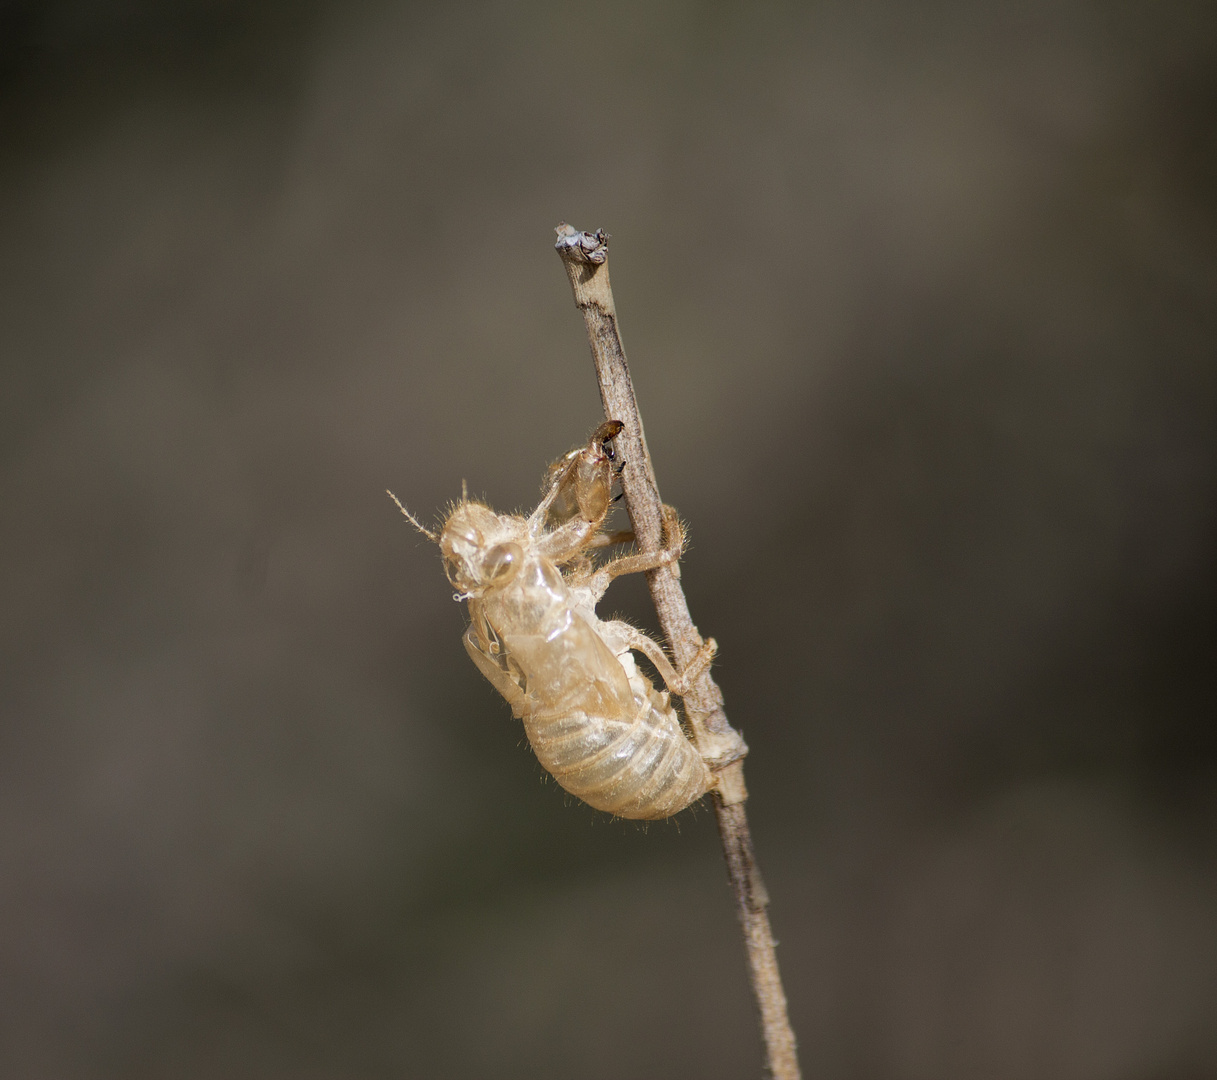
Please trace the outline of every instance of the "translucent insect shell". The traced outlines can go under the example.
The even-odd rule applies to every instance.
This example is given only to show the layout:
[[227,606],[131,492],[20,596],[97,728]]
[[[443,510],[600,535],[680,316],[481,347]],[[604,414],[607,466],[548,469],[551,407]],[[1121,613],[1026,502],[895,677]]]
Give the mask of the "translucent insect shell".
[[[599,531],[610,505],[614,437],[623,425],[608,420],[585,446],[569,453],[549,468],[545,498],[529,517],[501,514],[478,502],[463,500],[449,515],[438,538],[449,579],[468,603],[470,625],[463,640],[471,659],[521,719],[538,760],[564,789],[596,808],[627,818],[656,819],[673,815],[705,794],[714,784],[713,775],[683,731],[667,692],[659,692],[636,666],[632,649],[649,656],[673,692],[681,693],[694,670],[678,676],[658,643],[625,622],[600,620],[594,607],[616,575],[652,569],[678,560],[684,539],[675,512],[665,506],[666,548],[657,554],[624,556],[596,568],[588,550],[613,541]],[[711,641],[693,666],[701,671],[714,654]]]

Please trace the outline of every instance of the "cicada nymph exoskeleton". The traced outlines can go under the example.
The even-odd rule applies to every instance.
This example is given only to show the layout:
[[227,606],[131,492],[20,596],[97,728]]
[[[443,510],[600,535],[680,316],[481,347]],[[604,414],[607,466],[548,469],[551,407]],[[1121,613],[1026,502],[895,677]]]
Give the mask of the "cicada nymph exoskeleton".
[[[549,466],[544,497],[529,517],[497,513],[482,503],[464,499],[450,513],[437,537],[449,579],[468,605],[470,624],[463,640],[471,659],[521,719],[538,760],[563,788],[594,807],[627,818],[654,819],[672,816],[711,789],[715,778],[682,728],[671,701],[712,659],[715,647],[711,639],[691,666],[680,676],[659,644],[627,622],[599,619],[594,609],[614,577],[676,563],[683,549],[683,532],[674,510],[664,506],[665,543],[661,552],[620,556],[597,567],[588,552],[622,538],[600,531],[611,505],[616,462],[612,441],[623,425],[607,420],[588,442]],[[649,657],[668,689],[660,692],[634,662],[635,649]]]

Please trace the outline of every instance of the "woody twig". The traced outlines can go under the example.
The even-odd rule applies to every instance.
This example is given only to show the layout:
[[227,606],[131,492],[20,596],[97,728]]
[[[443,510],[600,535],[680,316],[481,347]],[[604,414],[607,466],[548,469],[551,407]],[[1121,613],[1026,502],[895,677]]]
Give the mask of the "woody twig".
[[[745,811],[747,795],[742,768],[748,746],[727,720],[722,694],[708,669],[695,679],[683,700],[692,738],[718,780],[712,798],[748,957],[751,981],[758,1008],[770,1074],[777,1080],[797,1080],[801,1075],[767,911],[769,901],[755,858]],[[583,314],[606,416],[625,424],[616,441],[625,465],[620,481],[640,552],[660,551],[663,541],[662,504],[617,324],[607,260],[608,234],[581,232],[564,223],[558,226],[556,249],[568,273],[576,305]],[[647,572],[647,579],[662,628],[679,670],[683,671],[697,655],[704,642],[690,616],[677,563]]]

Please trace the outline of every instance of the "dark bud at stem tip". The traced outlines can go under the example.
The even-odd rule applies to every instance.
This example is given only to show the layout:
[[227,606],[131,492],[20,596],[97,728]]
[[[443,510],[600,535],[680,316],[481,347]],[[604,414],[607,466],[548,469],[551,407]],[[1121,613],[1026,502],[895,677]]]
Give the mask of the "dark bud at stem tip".
[[609,236],[603,229],[597,229],[595,233],[581,232],[563,222],[555,230],[558,237],[555,248],[563,257],[595,265],[606,262]]

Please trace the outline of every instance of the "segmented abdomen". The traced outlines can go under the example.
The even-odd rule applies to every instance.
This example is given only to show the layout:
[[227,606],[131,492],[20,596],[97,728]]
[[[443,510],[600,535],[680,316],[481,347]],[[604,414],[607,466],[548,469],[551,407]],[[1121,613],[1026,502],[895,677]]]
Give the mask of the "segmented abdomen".
[[709,791],[714,779],[696,750],[681,730],[675,712],[652,691],[652,702],[631,719],[609,718],[576,711],[562,715],[526,714],[521,719],[538,760],[563,788],[595,808],[631,819],[660,819],[672,816]]
[[589,618],[576,612],[565,584],[554,568],[534,560],[521,569],[512,584],[483,599],[470,600],[471,624],[463,639],[470,658],[512,706],[513,713],[521,719],[538,760],[565,790],[600,810],[637,820],[671,817],[707,792],[715,781],[699,754],[684,734],[667,696],[659,694],[634,664],[615,655]]

